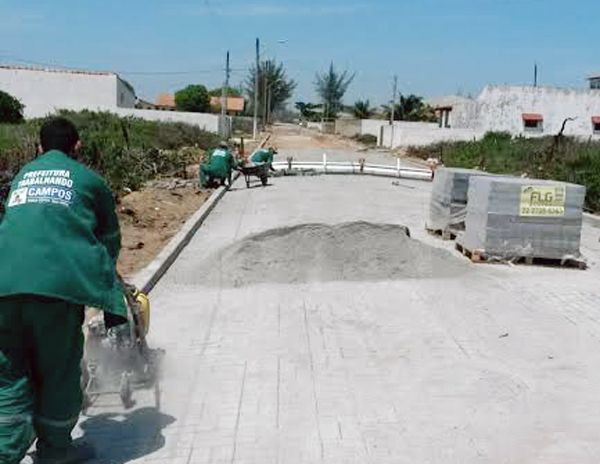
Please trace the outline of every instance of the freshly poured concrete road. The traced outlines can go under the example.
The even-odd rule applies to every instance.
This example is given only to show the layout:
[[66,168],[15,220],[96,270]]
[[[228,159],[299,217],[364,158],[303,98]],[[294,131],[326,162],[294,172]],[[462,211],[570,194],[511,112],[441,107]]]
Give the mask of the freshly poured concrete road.
[[386,178],[339,176],[276,178],[268,188],[243,189],[240,182],[224,198],[151,295],[154,308],[150,344],[167,349],[162,413],[150,409],[151,397],[141,395],[137,410],[122,414],[114,403],[80,424],[88,439],[98,445],[101,463],[328,463],[417,464],[432,463],[597,464],[600,460],[600,307],[598,295],[599,230],[585,226],[582,250],[592,264],[588,271],[521,266],[470,264],[467,274],[443,279],[421,279],[375,282],[337,282],[291,285],[267,284],[237,288],[207,288],[196,271],[207,253],[252,234],[287,225],[318,222],[334,224],[356,220],[408,225],[414,238],[452,251],[452,245],[424,233],[430,183],[401,180],[398,186]]

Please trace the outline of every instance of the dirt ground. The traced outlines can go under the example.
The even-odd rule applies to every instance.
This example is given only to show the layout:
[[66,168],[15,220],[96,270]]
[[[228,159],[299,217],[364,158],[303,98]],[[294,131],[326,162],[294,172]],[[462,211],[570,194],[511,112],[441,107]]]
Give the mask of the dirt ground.
[[119,271],[125,276],[130,276],[151,262],[167,243],[178,231],[183,223],[204,203],[210,194],[210,190],[200,190],[191,186],[178,187],[170,190],[162,187],[151,186],[139,191],[133,192],[122,198],[118,208],[122,237],[122,249],[118,264]]
[[309,149],[332,148],[360,150],[366,148],[352,140],[343,138],[332,134],[320,134],[314,131],[296,125],[287,124],[283,125],[276,125],[270,130],[271,136],[266,146],[273,146],[279,149]]

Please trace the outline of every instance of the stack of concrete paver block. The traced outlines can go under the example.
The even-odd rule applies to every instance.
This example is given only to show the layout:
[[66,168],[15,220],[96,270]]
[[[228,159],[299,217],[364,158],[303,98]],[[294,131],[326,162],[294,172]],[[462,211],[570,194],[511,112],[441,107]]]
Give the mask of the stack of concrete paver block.
[[470,181],[464,234],[459,237],[458,242],[465,250],[481,252],[488,258],[500,258],[504,259],[521,258],[571,259],[580,257],[580,244],[584,202],[586,191],[584,186],[560,182],[510,177],[472,177]]
[[436,170],[431,193],[429,217],[426,227],[430,230],[443,232],[448,231],[457,231],[464,230],[464,222],[466,214],[467,200],[467,196],[469,185],[469,179],[473,176],[483,176],[490,175],[484,172],[472,169],[450,168],[440,168]]

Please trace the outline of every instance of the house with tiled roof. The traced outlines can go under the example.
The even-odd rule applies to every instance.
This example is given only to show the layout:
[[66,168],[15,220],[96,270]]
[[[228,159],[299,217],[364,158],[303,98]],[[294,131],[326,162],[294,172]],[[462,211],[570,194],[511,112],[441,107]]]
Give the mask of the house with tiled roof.
[[25,107],[24,112],[25,118],[42,117],[61,109],[78,110],[93,110],[110,111],[119,108],[134,108],[136,103],[135,89],[126,81],[113,72],[88,71],[67,69],[55,69],[0,65],[0,90],[8,93],[18,99]]
[[[236,115],[242,113],[244,110],[245,105],[245,101],[243,97],[227,97],[226,106],[226,110],[227,114],[232,115]],[[221,110],[221,97],[217,96],[212,96],[210,99],[210,105],[212,110],[216,112]]]

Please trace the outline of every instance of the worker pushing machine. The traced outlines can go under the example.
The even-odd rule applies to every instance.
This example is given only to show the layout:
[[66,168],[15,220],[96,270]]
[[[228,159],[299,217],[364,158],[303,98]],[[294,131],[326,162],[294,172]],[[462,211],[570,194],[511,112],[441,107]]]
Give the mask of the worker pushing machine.
[[236,165],[235,159],[226,142],[220,142],[219,147],[208,154],[208,158],[205,162],[201,164],[199,171],[200,183],[201,187],[205,188],[210,186],[217,182],[221,185],[224,185],[227,181],[227,185],[231,186],[232,172]]
[[83,348],[82,325],[85,305],[105,310],[107,325],[123,323],[127,314],[122,285],[115,270],[121,244],[119,225],[112,193],[103,179],[77,161],[81,145],[75,126],[65,118],[53,118],[44,123],[40,132],[40,156],[22,168],[13,181],[6,205],[6,211],[0,223],[0,416],[0,464],[18,464],[37,437],[35,462],[61,464],[84,462],[94,456],[93,446],[82,442],[72,442],[71,432],[78,420],[82,404],[81,371]]

